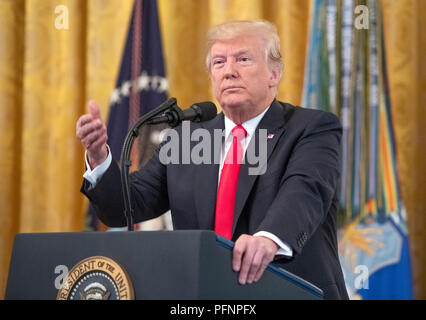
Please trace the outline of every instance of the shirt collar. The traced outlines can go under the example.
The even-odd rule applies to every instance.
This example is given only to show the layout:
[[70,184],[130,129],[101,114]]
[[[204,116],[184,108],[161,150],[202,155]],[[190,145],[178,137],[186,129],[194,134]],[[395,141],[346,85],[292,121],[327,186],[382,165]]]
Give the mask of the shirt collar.
[[[267,112],[270,107],[269,105],[262,113],[255,117],[241,124],[247,132],[247,138],[249,138],[253,135],[256,128],[266,112]],[[237,125],[230,119],[225,115],[224,117],[225,129],[225,140],[226,142],[231,133],[233,128]]]

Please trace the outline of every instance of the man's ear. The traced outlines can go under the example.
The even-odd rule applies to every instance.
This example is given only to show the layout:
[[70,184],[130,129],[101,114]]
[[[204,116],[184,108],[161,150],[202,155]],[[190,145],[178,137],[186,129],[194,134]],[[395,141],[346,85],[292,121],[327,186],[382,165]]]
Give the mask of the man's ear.
[[270,83],[270,87],[278,87],[280,80],[281,77],[280,74],[279,70],[276,68],[271,68],[270,76],[269,79]]

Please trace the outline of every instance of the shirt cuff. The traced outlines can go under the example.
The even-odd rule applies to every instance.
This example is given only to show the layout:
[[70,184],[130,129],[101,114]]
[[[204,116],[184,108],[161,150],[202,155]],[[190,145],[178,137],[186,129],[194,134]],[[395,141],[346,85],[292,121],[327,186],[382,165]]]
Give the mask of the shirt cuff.
[[265,231],[260,231],[256,233],[252,236],[262,236],[270,239],[276,243],[280,248],[278,250],[275,255],[283,255],[288,257],[292,257],[293,256],[293,252],[291,247],[286,243],[273,234],[269,232]]
[[92,170],[90,167],[87,157],[87,150],[85,153],[86,172],[82,175],[91,185],[90,189],[94,188],[98,182],[102,177],[109,167],[112,161],[112,157],[110,149],[108,145],[107,144],[108,155],[105,161],[100,164]]

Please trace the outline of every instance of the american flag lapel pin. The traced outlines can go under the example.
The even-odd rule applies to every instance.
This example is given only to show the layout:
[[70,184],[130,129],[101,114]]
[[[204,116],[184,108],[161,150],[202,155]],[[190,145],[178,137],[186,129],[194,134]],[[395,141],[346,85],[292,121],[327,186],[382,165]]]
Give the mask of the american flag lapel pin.
[[267,139],[272,139],[274,136],[274,134],[268,134]]

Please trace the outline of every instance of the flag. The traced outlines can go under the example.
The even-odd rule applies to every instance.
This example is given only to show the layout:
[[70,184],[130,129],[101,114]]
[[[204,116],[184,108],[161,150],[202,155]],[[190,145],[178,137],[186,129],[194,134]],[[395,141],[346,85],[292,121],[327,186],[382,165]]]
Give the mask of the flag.
[[[128,131],[142,115],[155,108],[167,99],[168,83],[165,73],[158,13],[156,0],[135,0],[119,72],[115,87],[111,95],[110,108],[107,125],[108,143],[114,160],[119,161],[124,140]],[[152,155],[158,142],[158,133],[162,126],[146,126],[141,129],[139,138],[133,147],[131,156],[132,164],[131,171],[135,170],[146,162]],[[91,217],[97,219],[92,212]],[[91,226],[98,223],[92,221]],[[89,206],[89,212],[93,211]]]
[[413,299],[408,234],[406,223],[406,213],[399,189],[390,97],[386,68],[386,54],[385,50],[381,7],[379,1],[373,0],[364,1],[358,0],[315,0],[314,5],[307,57],[303,95],[303,106],[335,112],[340,118],[342,125],[341,164],[341,176],[338,190],[340,209],[338,217],[339,227],[339,255],[349,296],[353,299]]

